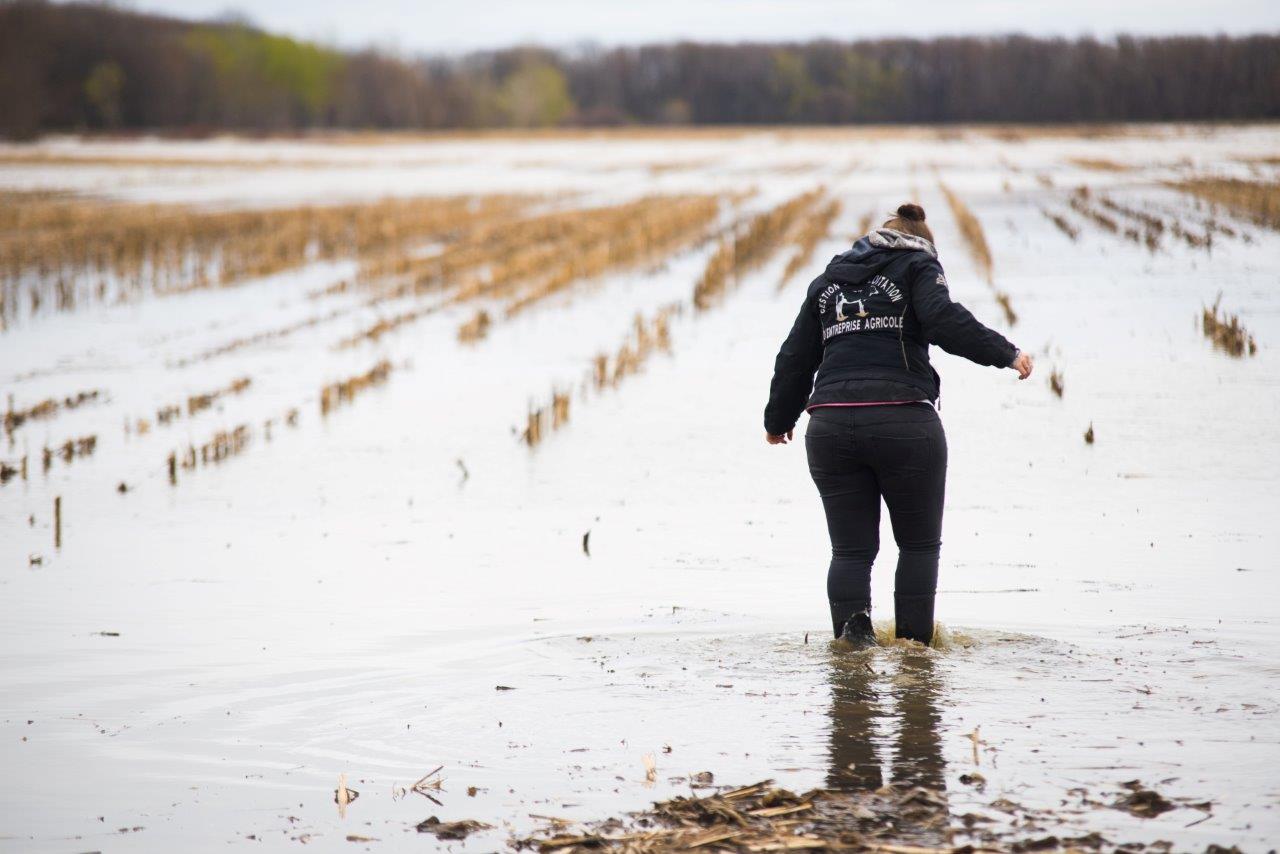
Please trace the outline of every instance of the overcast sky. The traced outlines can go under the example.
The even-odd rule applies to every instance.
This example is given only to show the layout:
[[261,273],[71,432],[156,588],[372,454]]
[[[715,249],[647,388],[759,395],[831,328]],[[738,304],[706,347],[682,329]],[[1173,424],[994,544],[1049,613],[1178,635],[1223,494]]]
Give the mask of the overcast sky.
[[1280,0],[947,0],[596,0],[238,0],[129,0],[118,5],[190,18],[208,18],[236,11],[266,29],[346,47],[380,46],[408,53],[451,53],[523,43],[560,47],[589,43],[608,45],[689,39],[725,41],[748,40],[799,40],[820,37],[848,39],[889,35],[927,36],[1018,32],[1037,35],[1194,34],[1280,32]]

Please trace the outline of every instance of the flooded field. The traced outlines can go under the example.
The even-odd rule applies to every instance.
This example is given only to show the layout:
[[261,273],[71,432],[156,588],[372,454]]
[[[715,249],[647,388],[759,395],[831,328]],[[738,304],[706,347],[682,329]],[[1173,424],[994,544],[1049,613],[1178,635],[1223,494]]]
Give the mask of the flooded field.
[[[1280,128],[1159,126],[1056,133],[1012,129],[627,133],[199,141],[52,139],[33,146],[0,146],[0,598],[0,850],[13,852],[271,850],[507,849],[521,839],[588,834],[600,822],[674,797],[772,781],[788,790],[917,787],[937,795],[917,846],[1035,844],[1137,850],[1273,849],[1280,838],[1280,349]],[[774,355],[808,283],[826,260],[908,198],[925,206],[955,297],[1039,360],[1028,383],[935,351],[951,457],[936,650],[836,651],[827,632],[825,523],[800,445],[766,447],[760,421]],[[893,548],[887,522],[873,584],[879,617],[891,614]]]

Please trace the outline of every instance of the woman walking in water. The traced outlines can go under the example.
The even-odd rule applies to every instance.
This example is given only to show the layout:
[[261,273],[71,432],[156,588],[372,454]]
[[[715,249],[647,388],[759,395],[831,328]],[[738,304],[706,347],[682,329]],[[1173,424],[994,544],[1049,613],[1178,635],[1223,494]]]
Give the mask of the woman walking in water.
[[812,282],[795,323],[777,355],[764,422],[769,444],[786,444],[802,411],[811,413],[805,437],[809,470],[823,501],[832,548],[827,584],[834,635],[859,648],[876,644],[870,617],[870,570],[879,548],[880,499],[887,505],[899,553],[894,593],[896,635],[928,645],[932,641],[947,457],[945,435],[936,409],[941,382],[928,357],[930,343],[982,365],[1015,369],[1022,380],[1031,375],[1033,359],[951,300],[923,208],[903,203],[895,215],[831,261],[822,275]]

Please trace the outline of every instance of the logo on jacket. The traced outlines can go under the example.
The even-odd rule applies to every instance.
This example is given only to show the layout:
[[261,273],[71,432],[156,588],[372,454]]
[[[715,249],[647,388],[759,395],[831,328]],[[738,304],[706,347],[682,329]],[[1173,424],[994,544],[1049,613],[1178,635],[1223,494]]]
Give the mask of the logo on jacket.
[[[898,285],[882,275],[876,275],[863,283],[851,286],[831,283],[818,296],[819,314],[823,321],[822,340],[826,342],[833,337],[850,333],[861,333],[898,330],[902,329],[906,313],[906,309],[899,310],[893,305],[904,300],[905,295]],[[834,308],[834,319],[829,313]],[[846,287],[851,295],[846,295]]]
[[848,300],[843,293],[840,293],[837,300],[836,307],[837,320],[841,322],[848,320],[843,310],[844,306],[857,304],[858,308],[855,316],[862,317],[866,317],[868,313],[865,310],[863,299]]

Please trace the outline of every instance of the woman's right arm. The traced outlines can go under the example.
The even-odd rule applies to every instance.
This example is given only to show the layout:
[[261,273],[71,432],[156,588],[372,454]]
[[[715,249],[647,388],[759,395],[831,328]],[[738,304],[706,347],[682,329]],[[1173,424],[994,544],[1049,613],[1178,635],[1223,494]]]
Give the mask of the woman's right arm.
[[822,360],[821,330],[816,307],[811,298],[807,295],[790,332],[777,354],[769,398],[764,414],[764,427],[770,436],[784,436],[793,429],[811,393],[814,374]]
[[[931,260],[918,266],[911,287],[912,306],[922,325],[927,340],[938,345],[948,352],[968,359],[979,364],[1002,368],[1015,367],[1021,375],[1030,373],[1030,358],[999,333],[983,325],[961,304],[951,300],[943,270],[937,262]],[[1020,367],[1016,364],[1020,360],[1026,363]]]

